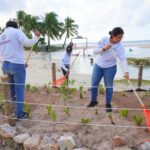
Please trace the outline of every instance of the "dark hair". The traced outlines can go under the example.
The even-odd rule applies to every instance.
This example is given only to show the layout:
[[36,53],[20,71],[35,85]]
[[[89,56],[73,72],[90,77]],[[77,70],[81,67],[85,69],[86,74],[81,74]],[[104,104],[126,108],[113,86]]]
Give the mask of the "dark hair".
[[120,27],[115,27],[111,32],[110,30],[109,34],[112,38],[112,36],[116,36],[122,34],[124,34],[124,30]]
[[6,24],[6,28],[11,27],[18,29],[18,26],[17,22],[13,21],[8,21]]

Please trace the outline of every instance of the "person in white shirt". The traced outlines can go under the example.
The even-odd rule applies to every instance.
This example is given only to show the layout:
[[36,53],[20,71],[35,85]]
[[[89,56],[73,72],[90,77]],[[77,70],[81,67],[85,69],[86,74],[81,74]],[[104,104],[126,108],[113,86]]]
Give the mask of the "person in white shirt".
[[120,60],[123,66],[124,72],[125,72],[124,77],[127,79],[129,79],[129,77],[127,61],[125,53],[125,50],[121,41],[123,37],[124,33],[123,29],[119,27],[117,27],[112,30],[112,31],[109,32],[110,36],[111,37],[106,37],[102,38],[94,52],[94,53],[99,55],[97,59],[96,63],[94,66],[91,82],[91,101],[88,105],[87,107],[93,107],[97,105],[98,104],[97,100],[98,92],[98,87],[100,82],[103,77],[106,89],[106,110],[107,112],[111,112],[112,110],[111,101],[112,103],[113,89],[113,83],[115,75],[117,71],[116,59],[113,54],[114,51],[115,53]]
[[71,56],[73,49],[73,44],[74,43],[70,42],[66,49],[66,50],[63,55],[61,61],[61,67],[64,77],[65,75],[68,81],[69,78],[69,68],[70,64]]
[[26,72],[26,68],[27,64],[25,64],[24,51],[24,46],[29,47],[33,46],[38,41],[40,34],[41,33],[37,32],[36,31],[35,36],[33,39],[29,39],[22,31],[18,29],[18,26],[16,22],[12,21],[8,21],[6,25],[6,29],[4,31],[0,36],[0,52],[2,59],[3,63],[2,68],[3,73],[8,75],[9,77],[11,93],[11,98],[14,103],[15,99],[15,95],[16,97],[16,106],[15,117],[17,117],[19,119],[23,119],[27,117],[29,115],[25,112],[24,111],[24,98],[25,88]]

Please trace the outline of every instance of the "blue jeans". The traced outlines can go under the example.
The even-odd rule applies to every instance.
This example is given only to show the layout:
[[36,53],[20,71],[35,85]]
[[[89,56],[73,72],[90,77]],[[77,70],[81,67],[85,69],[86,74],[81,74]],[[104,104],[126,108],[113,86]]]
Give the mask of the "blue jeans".
[[25,87],[24,83],[25,85],[26,73],[26,68],[24,64],[18,64],[7,62],[3,62],[2,69],[4,74],[8,74],[9,78],[9,82],[13,84],[10,84],[11,95],[11,99],[14,104],[15,98],[16,95],[16,112],[15,112],[17,117],[22,117],[24,114],[24,99],[25,91]]
[[113,94],[113,83],[115,75],[117,71],[117,67],[116,65],[112,67],[108,68],[103,68],[99,67],[96,63],[94,66],[92,77],[91,84],[91,101],[97,101],[98,91],[98,87],[102,78],[104,77],[104,82],[106,89],[106,103],[111,103]]

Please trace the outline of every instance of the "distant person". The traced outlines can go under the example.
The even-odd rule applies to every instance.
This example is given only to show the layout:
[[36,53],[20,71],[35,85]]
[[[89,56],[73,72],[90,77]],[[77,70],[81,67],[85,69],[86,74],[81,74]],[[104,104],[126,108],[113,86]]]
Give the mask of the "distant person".
[[73,44],[74,43],[70,42],[66,49],[66,51],[65,51],[61,60],[61,67],[64,77],[65,75],[68,81],[69,78],[69,68],[70,64],[71,56],[73,49]]
[[40,34],[39,32],[35,32],[35,36],[33,39],[29,39],[22,31],[18,29],[18,26],[16,22],[12,21],[8,21],[6,24],[6,28],[2,34],[0,36],[0,51],[2,58],[3,62],[2,69],[3,73],[8,75],[9,76],[9,80],[11,84],[10,86],[11,92],[11,99],[14,103],[15,99],[15,95],[16,97],[16,106],[15,117],[19,119],[24,119],[28,117],[28,115],[24,110],[25,89],[26,72],[26,68],[27,64],[25,64],[24,51],[24,50],[23,46],[30,47],[31,47],[38,41]]
[[115,75],[117,71],[116,59],[113,54],[112,51],[113,49],[120,60],[123,66],[125,72],[124,77],[129,80],[129,76],[126,56],[125,54],[125,50],[121,41],[124,35],[124,32],[122,28],[118,27],[115,28],[109,32],[110,36],[111,37],[106,37],[102,39],[94,53],[99,55],[99,57],[98,57],[95,65],[94,66],[91,82],[91,101],[87,107],[93,107],[97,105],[98,103],[97,99],[98,93],[98,87],[102,78],[104,78],[104,81],[106,89],[106,110],[107,112],[111,112],[112,110],[112,105],[111,107],[113,92],[113,83]]
[[49,50],[49,46],[47,44],[45,47],[46,52],[50,51]]

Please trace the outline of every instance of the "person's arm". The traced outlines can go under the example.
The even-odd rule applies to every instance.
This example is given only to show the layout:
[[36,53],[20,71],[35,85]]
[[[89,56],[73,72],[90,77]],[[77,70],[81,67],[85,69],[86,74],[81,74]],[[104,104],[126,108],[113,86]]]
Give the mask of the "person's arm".
[[106,39],[102,39],[98,44],[97,48],[94,50],[94,54],[101,54],[110,49],[111,48],[111,44],[109,43],[105,44],[104,40]]
[[35,36],[31,39],[30,39],[20,30],[19,29],[18,35],[18,39],[21,44],[27,47],[31,47],[36,43],[37,43],[39,39],[40,33],[35,33]]
[[118,59],[119,58],[123,68],[124,72],[124,77],[127,79],[129,79],[129,75],[128,66],[127,60],[124,47],[123,46],[122,44],[120,47],[120,51],[118,55]]

